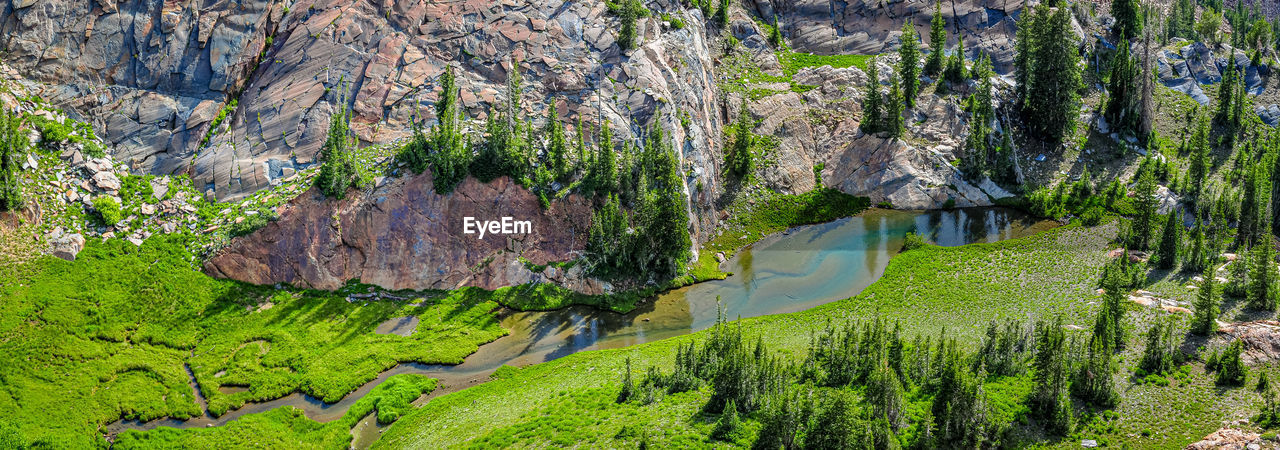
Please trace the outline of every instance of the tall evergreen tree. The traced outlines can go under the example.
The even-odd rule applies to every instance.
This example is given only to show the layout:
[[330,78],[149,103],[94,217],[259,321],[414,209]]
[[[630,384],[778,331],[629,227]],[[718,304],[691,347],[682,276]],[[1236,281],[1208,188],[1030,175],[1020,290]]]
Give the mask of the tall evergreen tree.
[[1027,77],[1023,113],[1030,130],[1042,140],[1057,142],[1075,130],[1080,100],[1078,91],[1081,85],[1080,57],[1077,51],[1077,40],[1071,28],[1071,14],[1067,8],[1050,9],[1041,4],[1028,20],[1032,21],[1032,31],[1036,37],[1032,41],[1029,68],[1030,72]]
[[1114,336],[1108,335],[1099,335],[1095,333],[1089,340],[1086,358],[1079,368],[1071,387],[1075,395],[1098,407],[1111,407],[1117,402],[1118,396],[1114,388],[1114,381],[1112,376],[1115,366],[1113,359],[1114,350],[1110,344]]
[[754,124],[750,117],[750,113],[747,108],[745,96],[740,107],[738,117],[734,125],[734,142],[725,152],[726,161],[725,166],[729,174],[740,179],[750,175],[754,166],[751,151],[753,139],[752,129]]
[[887,98],[884,118],[881,130],[888,132],[890,138],[898,138],[902,136],[904,125],[903,120],[904,108],[903,91],[900,85],[900,81],[895,74],[889,76],[890,90]]
[[1216,380],[1216,384],[1223,386],[1242,386],[1246,383],[1248,369],[1243,363],[1241,358],[1242,348],[1242,341],[1238,339],[1231,342],[1221,356],[1218,363],[1218,374]]
[[586,180],[592,191],[598,194],[604,195],[618,192],[618,170],[610,124],[607,118],[601,125],[597,139],[596,154],[592,159]]
[[467,175],[470,154],[461,127],[462,116],[459,93],[453,66],[448,64],[440,80],[441,91],[435,105],[437,123],[429,139],[432,148],[429,158],[435,191],[444,194],[452,191]]
[[1211,267],[1205,270],[1202,276],[1203,280],[1197,293],[1197,297],[1193,306],[1195,307],[1191,328],[1192,332],[1199,335],[1210,335],[1217,329],[1216,320],[1220,313],[1220,307],[1221,299],[1215,272]]
[[1218,102],[1216,107],[1215,120],[1220,124],[1233,129],[1234,123],[1233,117],[1235,109],[1235,96],[1237,92],[1236,79],[1239,76],[1234,59],[1230,59],[1223,74],[1219,87]]
[[1173,329],[1174,325],[1168,318],[1156,320],[1155,324],[1148,330],[1146,347],[1144,349],[1143,356],[1139,364],[1139,368],[1149,374],[1164,374],[1174,369],[1174,355],[1176,343],[1173,339]]
[[1136,38],[1142,30],[1143,24],[1140,15],[1139,6],[1137,0],[1113,0],[1111,7],[1112,16],[1115,18],[1115,23],[1112,28],[1113,32],[1119,37],[1123,39],[1129,39]]
[[1209,153],[1209,126],[1207,118],[1202,116],[1189,144],[1191,148],[1190,163],[1187,176],[1191,186],[1190,197],[1198,205],[1204,193],[1205,184],[1208,179],[1211,161]]
[[1149,169],[1145,170],[1140,168],[1134,194],[1133,202],[1136,212],[1132,227],[1134,242],[1132,243],[1133,247],[1139,250],[1145,250],[1150,248],[1150,242],[1152,231],[1155,226],[1158,202],[1155,196],[1157,186],[1153,170]]
[[899,50],[899,59],[898,75],[901,83],[902,103],[907,111],[915,106],[915,99],[919,92],[920,78],[920,44],[912,20],[908,19],[902,28],[901,43]]
[[1032,364],[1034,371],[1033,378],[1035,386],[1029,399],[1037,416],[1046,423],[1046,431],[1056,435],[1064,435],[1070,432],[1072,422],[1070,400],[1066,395],[1068,363],[1067,359],[1066,338],[1060,315],[1053,323],[1038,322],[1036,328],[1036,351]]
[[21,117],[0,105],[0,211],[16,210],[23,205],[23,198],[19,172],[22,158],[25,154],[29,145],[29,139],[20,131]]
[[1027,100],[1031,77],[1034,67],[1033,53],[1034,51],[1038,16],[1033,8],[1028,8],[1023,11],[1023,18],[1017,21],[1017,25],[1014,56],[1015,100],[1015,106],[1022,110],[1027,109]]
[[939,0],[935,5],[935,9],[931,23],[929,47],[931,52],[926,59],[923,71],[925,75],[936,78],[941,74],[943,67],[945,50],[947,41],[947,33],[945,29],[945,23],[941,11],[941,4]]
[[871,134],[880,131],[884,116],[882,99],[880,89],[880,79],[878,73],[878,66],[876,58],[869,60],[867,73],[868,77],[867,91],[864,97],[863,108],[863,114],[860,126],[861,130],[865,133]]
[[1158,267],[1164,269],[1172,269],[1177,266],[1182,245],[1182,229],[1183,227],[1178,210],[1169,214],[1163,229],[1161,240],[1156,252]]
[[1166,25],[1166,39],[1170,39],[1176,37],[1191,39],[1195,39],[1195,3],[1191,0],[1175,0],[1170,10]]
[[958,35],[957,40],[958,40],[957,49],[948,57],[943,77],[948,83],[955,84],[962,84],[967,77],[965,62],[965,52],[963,39],[963,35]]
[[638,0],[622,0],[618,3],[608,2],[609,10],[619,17],[621,23],[618,36],[618,45],[624,50],[629,50],[637,47],[636,21],[650,15],[650,11]]
[[1193,272],[1197,272],[1204,271],[1209,265],[1209,250],[1203,225],[1198,218],[1197,218],[1191,242],[1190,250],[1187,258],[1184,264],[1184,268]]
[[545,141],[544,154],[544,163],[555,179],[564,181],[569,173],[568,150],[568,145],[563,126],[560,122],[556,109],[556,102],[553,98],[548,104],[547,114],[543,132]]
[[1276,264],[1274,258],[1273,244],[1269,238],[1253,247],[1252,264],[1249,280],[1248,299],[1248,306],[1255,309],[1272,311],[1276,309]]
[[1142,113],[1140,99],[1140,76],[1141,72],[1139,62],[1131,54],[1129,40],[1122,40],[1113,60],[1109,83],[1109,95],[1104,116],[1114,129],[1135,135],[1139,135],[1139,131]]
[[340,95],[337,105],[338,110],[330,117],[330,124],[326,140],[319,152],[322,163],[320,170],[315,182],[322,193],[326,196],[340,199],[345,197],[348,188],[358,186],[360,179],[359,169],[352,153],[356,144],[356,138],[349,128],[350,122],[350,114],[347,108],[345,91]]

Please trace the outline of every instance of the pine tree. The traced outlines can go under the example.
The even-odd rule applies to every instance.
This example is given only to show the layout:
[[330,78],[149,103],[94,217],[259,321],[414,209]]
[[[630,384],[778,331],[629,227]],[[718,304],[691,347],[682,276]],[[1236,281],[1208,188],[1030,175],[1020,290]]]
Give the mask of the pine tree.
[[1113,32],[1120,38],[1125,39],[1136,38],[1142,30],[1143,26],[1139,12],[1139,7],[1136,0],[1113,0],[1111,7],[1112,16],[1115,18],[1115,23],[1112,28]]
[[[1127,293],[1126,285],[1130,282],[1123,269],[1114,270],[1117,266],[1108,265],[1104,267],[1104,272],[1102,286],[1105,292],[1102,306],[1102,310],[1096,320],[1093,332],[1094,337],[1110,337],[1110,346],[1115,349],[1124,348],[1127,338],[1127,333],[1124,323],[1125,314],[1124,305]],[[1127,256],[1122,254],[1120,264],[1126,264]]]
[[592,158],[585,181],[590,191],[598,195],[607,195],[616,193],[618,189],[618,170],[610,124],[607,119],[600,127],[596,148],[596,155]]
[[560,122],[556,110],[556,102],[553,98],[548,104],[546,123],[543,131],[545,142],[544,154],[546,166],[556,180],[564,181],[569,173],[567,141],[563,126]]
[[1174,347],[1177,343],[1173,341],[1173,323],[1166,319],[1158,319],[1148,331],[1147,336],[1147,342],[1139,368],[1146,373],[1159,375],[1171,371],[1174,367]]
[[942,73],[947,37],[944,20],[941,11],[941,4],[939,0],[935,5],[935,11],[931,23],[929,47],[931,51],[926,60],[923,71],[925,75],[936,78]]
[[867,400],[871,404],[873,415],[879,418],[883,418],[889,422],[890,426],[896,429],[905,425],[905,403],[903,397],[903,388],[897,374],[882,360],[873,372],[868,383],[866,392]]
[[1223,353],[1218,362],[1218,374],[1216,380],[1217,384],[1223,386],[1243,386],[1246,381],[1248,371],[1241,358],[1242,348],[1241,341],[1238,339],[1233,341]]
[[1021,110],[1028,108],[1027,100],[1031,77],[1034,67],[1033,54],[1034,50],[1038,16],[1033,8],[1028,8],[1023,11],[1023,18],[1017,22],[1014,58],[1015,71],[1014,75],[1015,81],[1015,106]]
[[1112,358],[1114,351],[1110,343],[1112,336],[1108,335],[1100,336],[1096,334],[1089,341],[1087,356],[1084,362],[1080,367],[1075,379],[1071,386],[1075,395],[1084,399],[1096,407],[1111,407],[1117,402],[1118,396],[1115,391],[1114,386],[1113,374],[1115,365]]
[[1044,141],[1058,142],[1075,130],[1080,100],[1078,92],[1081,85],[1080,57],[1077,51],[1077,41],[1071,29],[1071,15],[1067,8],[1049,9],[1041,4],[1028,20],[1032,20],[1031,31],[1035,36],[1032,43],[1029,64],[1022,64],[1031,70],[1026,79],[1027,86],[1024,90],[1025,96],[1022,110],[1031,131]]
[[1169,214],[1163,229],[1160,244],[1156,252],[1158,267],[1162,269],[1172,269],[1177,266],[1182,245],[1182,230],[1183,226],[1179,218],[1180,214],[1176,211]]
[[1195,6],[1192,0],[1176,0],[1170,9],[1169,16],[1166,25],[1166,39],[1170,39],[1176,37],[1191,39],[1195,38]]
[[880,79],[878,73],[878,65],[876,60],[873,56],[869,62],[867,71],[868,79],[867,90],[863,104],[863,114],[860,126],[861,130],[865,133],[871,134],[880,131],[884,115],[880,87]]
[[621,23],[618,36],[618,45],[624,50],[629,50],[637,47],[636,37],[636,21],[650,15],[650,11],[638,0],[621,0],[621,3],[608,2],[609,10],[619,17]]
[[528,185],[526,178],[529,165],[528,142],[521,117],[522,78],[520,74],[518,61],[511,59],[506,88],[507,98],[491,108],[485,127],[485,140],[470,165],[470,173],[484,183],[504,175],[510,176],[514,181],[523,185]]
[[1189,144],[1192,152],[1187,176],[1192,186],[1190,194],[1192,201],[1198,204],[1204,192],[1205,183],[1208,178],[1211,161],[1209,154],[1209,125],[1207,119],[1202,116]]
[[352,154],[356,143],[356,138],[349,128],[350,122],[350,114],[347,109],[345,93],[342,93],[338,102],[338,110],[331,117],[327,137],[319,153],[323,162],[315,182],[319,189],[325,196],[340,199],[345,197],[348,188],[358,186],[360,182],[360,172]]
[[1276,310],[1276,300],[1277,292],[1275,292],[1276,272],[1275,262],[1273,254],[1273,245],[1269,238],[1253,248],[1251,271],[1249,275],[1248,306],[1255,309],[1271,311]]
[[1155,195],[1156,191],[1156,181],[1152,170],[1144,170],[1140,169],[1135,189],[1133,202],[1136,212],[1132,228],[1134,241],[1132,245],[1135,249],[1146,250],[1150,248],[1150,241],[1152,232],[1155,225],[1158,205]]
[[885,112],[881,129],[887,132],[891,138],[898,138],[902,136],[904,126],[903,121],[903,116],[904,110],[903,95],[899,80],[896,75],[889,75],[890,90],[887,98]]
[[1067,366],[1066,340],[1061,315],[1051,325],[1041,322],[1036,324],[1036,353],[1033,360],[1035,386],[1029,399],[1039,418],[1046,421],[1046,431],[1058,435],[1070,433],[1072,418],[1070,400],[1067,394],[1067,381],[1066,376]]
[[9,211],[19,209],[24,203],[19,172],[22,158],[25,154],[29,145],[28,137],[20,131],[21,117],[0,105],[0,211]]
[[714,20],[720,28],[724,28],[728,26],[729,22],[729,10],[730,4],[729,0],[721,0],[720,5],[715,15]]
[[915,99],[919,92],[920,76],[919,60],[920,56],[919,42],[912,20],[908,19],[903,26],[899,51],[900,60],[897,74],[901,83],[902,103],[905,110],[909,110],[915,106]]
[[622,380],[622,387],[617,398],[617,402],[620,403],[626,402],[634,396],[635,392],[635,386],[632,377],[631,357],[627,357],[625,361],[625,369]]
[[466,176],[469,164],[469,151],[461,129],[462,112],[459,103],[460,97],[453,66],[448,64],[440,82],[441,90],[438,99],[435,104],[437,123],[429,139],[432,150],[428,157],[432,171],[434,190],[442,194],[451,192]]
[[569,178],[576,176],[585,176],[589,160],[588,142],[587,138],[588,132],[582,121],[581,116],[578,117],[575,128],[576,142],[575,140],[576,153],[573,166],[569,171]]
[[1203,225],[1197,217],[1192,239],[1190,251],[1184,266],[1185,269],[1194,272],[1204,271],[1209,266],[1208,262],[1209,250]]
[[1141,93],[1139,84],[1141,80],[1139,63],[1130,53],[1130,43],[1126,40],[1122,40],[1112,63],[1112,69],[1109,82],[1109,95],[1104,116],[1114,129],[1138,136],[1142,113],[1139,98]]
[[967,77],[965,63],[965,52],[963,39],[963,35],[958,35],[958,45],[956,51],[951,54],[947,59],[945,71],[943,78],[949,83],[954,84],[962,84]]
[[750,117],[750,113],[747,108],[745,96],[740,107],[738,117],[734,125],[734,140],[732,145],[727,149],[725,166],[729,174],[741,179],[750,175],[754,167],[751,151],[753,140],[752,128],[754,124]]
[[1218,289],[1215,271],[1211,268],[1207,268],[1202,276],[1204,280],[1201,284],[1194,306],[1194,313],[1191,328],[1192,332],[1199,335],[1209,335],[1217,329],[1216,320],[1220,313],[1221,298]]
[[738,413],[738,409],[734,400],[730,399],[727,403],[717,422],[712,434],[712,438],[724,441],[731,442],[735,441],[742,427]]

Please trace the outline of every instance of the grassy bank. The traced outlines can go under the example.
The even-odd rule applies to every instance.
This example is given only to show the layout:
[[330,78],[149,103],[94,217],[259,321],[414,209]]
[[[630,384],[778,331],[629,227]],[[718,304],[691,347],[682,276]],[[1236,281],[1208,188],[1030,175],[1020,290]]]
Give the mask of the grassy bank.
[[[1114,225],[1095,228],[1066,227],[1023,239],[955,248],[927,247],[902,254],[891,262],[883,278],[856,297],[798,313],[737,320],[751,343],[758,335],[787,358],[802,358],[812,333],[832,321],[881,317],[902,322],[905,335],[936,334],[944,328],[964,346],[976,346],[988,320],[1007,318],[1030,320],[1063,314],[1066,324],[1088,327],[1097,307],[1094,290]],[[697,410],[709,397],[708,389],[669,396],[647,406],[614,403],[627,357],[639,377],[641,369],[653,364],[669,372],[677,345],[706,337],[704,332],[622,349],[579,353],[547,363],[508,371],[490,383],[440,397],[400,420],[386,432],[378,445],[384,448],[458,445],[469,442],[478,445],[538,446],[550,442],[570,442],[603,447],[628,447],[645,443],[662,447],[709,446],[715,443],[706,439],[716,419]],[[1046,446],[1078,447],[1081,439],[1095,439],[1115,445],[1143,448],[1178,448],[1217,429],[1223,421],[1254,412],[1258,398],[1250,389],[1221,390],[1214,387],[1210,376],[1193,366],[1190,375],[1167,386],[1134,383],[1127,377],[1140,354],[1149,311],[1128,314],[1133,329],[1116,379],[1122,399],[1113,416],[1077,408],[1078,431],[1064,438],[1040,442]],[[988,381],[986,389],[997,400],[996,413],[1017,417],[1031,384],[1024,376]],[[1073,331],[1069,334],[1087,338],[1087,331]],[[1015,433],[1020,439],[1044,439]],[[748,420],[748,428],[760,426]]]
[[[221,413],[249,401],[272,399],[297,391],[334,401],[399,362],[457,363],[481,345],[507,333],[490,312],[500,304],[465,292],[413,300],[350,303],[340,294],[259,287],[210,278],[191,268],[191,254],[180,237],[154,237],[139,247],[120,240],[90,244],[73,263],[51,257],[0,267],[0,361],[0,430],[15,430],[22,442],[81,448],[105,443],[99,428],[120,418],[147,420],[163,417],[186,418],[201,414],[183,364],[189,363],[213,413]],[[374,329],[386,319],[409,315],[421,318],[416,333],[409,337],[375,334]],[[224,394],[220,386],[247,386],[243,392]]]
[[351,440],[350,430],[364,416],[376,410],[378,423],[392,423],[411,408],[410,402],[435,389],[437,381],[420,375],[400,374],[389,378],[352,406],[340,419],[325,423],[318,423],[307,418],[300,409],[290,407],[280,408],[259,414],[248,415],[221,427],[184,430],[161,428],[147,432],[128,431],[119,435],[114,444],[114,448],[127,449],[181,448],[347,448]]
[[834,189],[822,187],[799,195],[785,195],[769,190],[761,190],[760,198],[739,199],[727,208],[729,215],[726,226],[713,238],[699,249],[699,261],[690,271],[690,275],[697,280],[722,279],[728,275],[718,269],[719,263],[715,257],[716,253],[724,253],[725,257],[730,257],[740,249],[767,236],[796,226],[828,222],[860,213],[870,207],[870,200],[864,197],[854,197]]

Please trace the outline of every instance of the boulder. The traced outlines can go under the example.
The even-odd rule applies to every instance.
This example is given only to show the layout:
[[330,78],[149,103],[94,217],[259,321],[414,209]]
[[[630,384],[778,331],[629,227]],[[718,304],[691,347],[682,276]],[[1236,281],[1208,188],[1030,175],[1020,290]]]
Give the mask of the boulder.
[[69,261],[74,261],[79,252],[82,250],[85,244],[85,238],[79,233],[63,234],[59,233],[49,238],[49,242],[51,246],[51,254],[56,257]]
[[94,185],[103,190],[108,191],[118,191],[121,187],[121,182],[114,173],[107,171],[102,171],[93,175],[91,179]]
[[1187,445],[1186,450],[1256,450],[1262,448],[1271,448],[1275,446],[1263,440],[1259,434],[1247,431],[1227,427],[1218,430],[1199,441]]

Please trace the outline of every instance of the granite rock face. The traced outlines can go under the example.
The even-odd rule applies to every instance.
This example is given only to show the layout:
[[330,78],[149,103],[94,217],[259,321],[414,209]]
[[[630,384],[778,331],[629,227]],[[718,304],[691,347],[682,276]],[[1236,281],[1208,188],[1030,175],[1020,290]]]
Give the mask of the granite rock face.
[[[370,192],[350,191],[344,200],[327,199],[313,188],[280,210],[280,219],[245,238],[238,239],[204,265],[207,274],[259,284],[288,283],[300,287],[334,290],[353,278],[390,289],[452,289],[464,286],[474,286],[490,289],[533,281],[544,274],[532,272],[523,261],[536,265],[569,260],[584,248],[591,216],[590,203],[574,195],[554,202],[546,211],[540,208],[537,197],[505,176],[485,185],[470,177],[449,194],[442,196],[431,190],[431,174],[397,178]],[[530,221],[530,234],[488,235],[464,234],[464,217],[482,220],[501,220],[504,216],[519,221]],[[591,286],[577,286],[580,291],[592,292]]]
[[[455,64],[467,116],[481,120],[493,102],[505,97],[504,87],[514,56],[525,78],[524,107],[539,126],[548,103],[555,100],[561,120],[597,124],[608,118],[618,139],[638,139],[647,125],[658,121],[671,135],[685,166],[694,168],[686,186],[704,186],[694,196],[695,236],[710,223],[711,199],[720,190],[716,178],[721,127],[710,54],[700,11],[684,9],[673,0],[647,2],[655,14],[638,22],[639,48],[624,52],[614,43],[619,21],[603,4],[552,0],[485,2],[459,0],[360,2],[325,0],[289,5],[261,0],[117,1],[66,0],[30,2],[11,0],[0,5],[0,44],[13,66],[44,87],[41,96],[91,122],[110,145],[117,161],[126,161],[134,171],[161,174],[189,173],[202,191],[211,189],[219,199],[237,199],[314,162],[332,114],[339,106],[353,110],[353,128],[365,143],[385,143],[406,136],[415,110],[431,122],[437,79],[447,64]],[[239,104],[214,131],[209,128],[220,110],[234,98]],[[684,18],[679,30],[661,21],[663,11]],[[348,92],[345,105],[337,105],[341,92]]]
[[215,108],[248,83],[266,38],[275,31],[284,7],[278,3],[259,1],[198,0],[193,2],[161,1],[110,1],[69,0],[63,1],[12,1],[0,4],[0,42],[9,64],[40,85],[36,93],[52,103],[68,110],[74,118],[93,123],[96,132],[109,144],[118,160],[127,161],[134,171],[169,174],[185,170],[212,116],[202,119],[200,113]]
[[[800,69],[792,77],[793,84],[811,87],[798,93],[788,83],[760,84],[747,87],[757,92],[766,90],[772,93],[748,102],[747,109],[756,125],[755,134],[776,137],[777,147],[763,168],[763,179],[770,188],[786,193],[803,193],[817,186],[819,175],[823,184],[852,195],[869,197],[874,205],[887,201],[897,208],[932,209],[947,206],[989,206],[996,199],[1011,195],[989,181],[974,184],[964,179],[953,163],[960,158],[968,128],[967,115],[955,98],[928,94],[919,97],[906,122],[909,139],[894,140],[864,133],[860,128],[862,117],[861,104],[869,88],[868,77],[861,69],[821,66]],[[781,75],[771,48],[754,50],[753,60],[772,75]],[[882,84],[895,70],[896,54],[878,57]],[[757,26],[745,17],[738,17],[734,24],[743,28],[739,38],[761,35],[759,30],[744,30]],[[878,88],[887,96],[887,88],[881,84]]]
[[[936,1],[930,0],[908,0],[896,1],[868,0],[835,1],[825,0],[751,0],[762,17],[777,17],[792,49],[818,54],[875,54],[895,50],[898,46],[902,27],[908,18],[913,18],[918,35],[927,42],[928,32]],[[957,0],[943,3],[942,12],[950,34],[947,48],[953,48],[957,42],[957,29],[963,36],[966,50],[972,59],[982,50],[991,56],[996,70],[1003,73],[1012,70],[1016,19],[1026,2],[1022,0]]]

